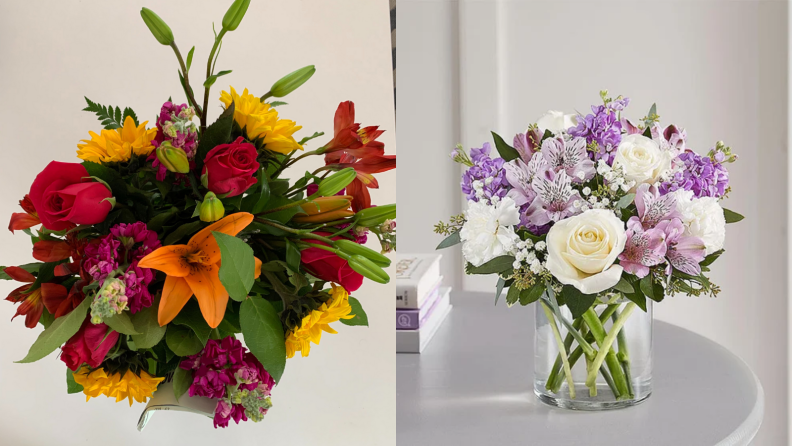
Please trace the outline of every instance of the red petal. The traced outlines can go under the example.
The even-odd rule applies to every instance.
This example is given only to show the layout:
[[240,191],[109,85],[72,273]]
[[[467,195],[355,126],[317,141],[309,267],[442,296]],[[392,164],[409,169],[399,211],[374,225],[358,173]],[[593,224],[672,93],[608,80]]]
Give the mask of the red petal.
[[33,257],[38,260],[44,262],[53,262],[63,260],[69,258],[71,254],[71,248],[68,243],[61,241],[42,240],[34,244],[33,253]]
[[43,283],[41,286],[41,294],[44,305],[51,314],[55,314],[61,304],[67,297],[67,289],[63,286],[59,284],[49,283]]
[[35,216],[31,215],[27,213],[12,213],[12,215],[9,224],[9,229],[12,233],[16,230],[20,230],[27,229],[34,226],[41,224],[41,221]]
[[10,276],[13,279],[20,282],[33,283],[36,279],[31,273],[27,271],[22,268],[15,266],[9,266],[4,269],[4,272]]
[[340,103],[335,114],[334,121],[334,134],[337,135],[343,129],[352,126],[354,123],[355,112],[354,103],[351,101],[346,101]]
[[347,186],[346,193],[349,195],[353,196],[352,207],[353,211],[358,212],[363,209],[371,207],[371,199],[367,188],[359,179],[355,179]]

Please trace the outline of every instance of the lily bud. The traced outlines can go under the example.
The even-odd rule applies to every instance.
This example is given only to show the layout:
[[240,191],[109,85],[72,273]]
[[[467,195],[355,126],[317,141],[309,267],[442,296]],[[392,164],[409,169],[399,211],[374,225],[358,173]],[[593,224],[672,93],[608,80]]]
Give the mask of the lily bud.
[[278,98],[284,97],[298,88],[312,77],[316,70],[314,65],[309,65],[286,75],[273,84],[270,90],[270,96]]
[[385,284],[389,282],[390,278],[386,272],[373,262],[367,258],[360,255],[352,255],[348,261],[349,266],[355,271],[367,278],[381,284]]
[[245,15],[250,3],[250,0],[235,0],[233,4],[229,8],[223,18],[222,23],[223,29],[230,31],[236,30]]
[[333,221],[352,216],[355,213],[347,209],[351,206],[352,196],[332,196],[330,197],[322,197],[314,199],[300,206],[305,214],[299,214],[294,216],[293,221],[297,223],[324,223]]
[[188,173],[190,169],[189,161],[185,152],[183,149],[172,146],[170,142],[165,141],[156,149],[156,154],[159,161],[161,163],[165,166],[168,171],[180,173]]
[[371,249],[354,242],[355,241],[344,239],[334,241],[336,248],[352,256],[357,255],[362,256],[370,260],[378,266],[383,267],[389,267],[392,261],[387,257]]
[[319,184],[316,196],[329,197],[334,195],[339,192],[351,183],[355,179],[357,174],[354,168],[349,167],[341,170],[326,178]]
[[383,223],[387,220],[391,220],[396,218],[396,204],[389,204],[386,205],[368,208],[362,210],[357,213],[357,224],[360,226],[372,228],[377,226]]
[[206,194],[204,199],[200,206],[199,215],[201,221],[208,222],[213,222],[221,219],[224,215],[224,207],[222,201],[211,191]]
[[144,7],[141,10],[140,14],[145,23],[158,42],[164,45],[171,45],[174,41],[173,33],[167,24],[155,13],[149,9]]

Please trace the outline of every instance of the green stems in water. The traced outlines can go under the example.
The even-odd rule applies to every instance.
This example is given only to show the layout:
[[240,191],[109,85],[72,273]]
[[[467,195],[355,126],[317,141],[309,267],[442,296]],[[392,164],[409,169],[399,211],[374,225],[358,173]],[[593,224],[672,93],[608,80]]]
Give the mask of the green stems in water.
[[[626,384],[626,379],[621,370],[621,365],[616,357],[615,353],[611,348],[619,332],[625,324],[627,319],[637,305],[633,302],[629,302],[613,324],[610,331],[601,342],[598,338],[593,327],[590,326],[599,347],[599,351],[595,359],[588,370],[588,374],[586,382],[588,386],[595,385],[597,372],[607,356],[609,369],[614,376],[617,386],[621,383],[620,391],[622,395],[629,394]],[[584,313],[584,319],[588,324],[589,318]],[[622,379],[615,376],[617,369]],[[588,309],[587,314],[590,310],[596,316],[592,309]],[[596,321],[599,322],[599,318],[595,317]]]
[[568,381],[570,398],[574,399],[576,397],[575,392],[575,387],[571,372],[571,369],[562,338],[561,337],[560,332],[554,318],[553,313],[544,300],[540,300],[540,303],[550,324],[556,340],[566,376]]

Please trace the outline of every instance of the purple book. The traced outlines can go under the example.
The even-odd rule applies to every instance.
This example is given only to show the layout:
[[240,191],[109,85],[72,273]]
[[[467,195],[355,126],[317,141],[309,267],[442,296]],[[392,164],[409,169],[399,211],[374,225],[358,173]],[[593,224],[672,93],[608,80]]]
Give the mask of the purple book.
[[440,289],[438,285],[432,292],[426,300],[422,308],[418,309],[397,309],[396,316],[396,330],[412,330],[419,329],[430,316],[437,305],[442,300],[441,296],[448,292],[447,288]]

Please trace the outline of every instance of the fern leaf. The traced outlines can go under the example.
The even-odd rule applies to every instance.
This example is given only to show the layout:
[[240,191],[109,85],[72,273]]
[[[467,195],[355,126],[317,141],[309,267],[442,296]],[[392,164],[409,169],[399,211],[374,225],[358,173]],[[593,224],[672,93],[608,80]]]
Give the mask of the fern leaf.
[[128,116],[133,118],[131,119],[133,119],[136,126],[139,126],[139,122],[137,117],[135,113],[131,108],[127,107],[126,107],[123,112],[123,120],[125,121]]
[[131,116],[136,124],[134,125],[139,125],[137,116],[131,108],[127,107],[122,111],[120,107],[116,106],[104,106],[94,102],[85,97],[86,102],[88,106],[82,110],[87,111],[95,114],[105,129],[114,129],[122,127],[123,123],[127,116]]

